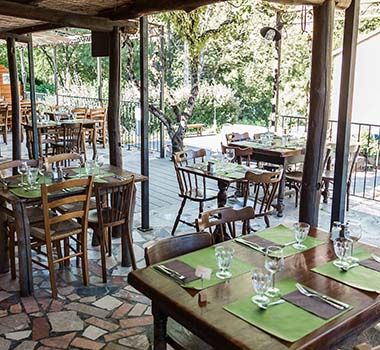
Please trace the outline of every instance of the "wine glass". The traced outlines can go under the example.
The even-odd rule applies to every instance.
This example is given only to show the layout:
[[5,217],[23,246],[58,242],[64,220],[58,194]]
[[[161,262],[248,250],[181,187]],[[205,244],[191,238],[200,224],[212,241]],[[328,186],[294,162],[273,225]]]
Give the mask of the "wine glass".
[[28,169],[28,165],[27,162],[24,161],[20,163],[20,164],[17,168],[18,173],[21,175],[21,181],[18,185],[18,186],[23,187],[27,184],[24,181],[24,177],[27,173]]
[[85,162],[85,166],[86,174],[88,175],[92,175],[94,170],[95,163],[94,160],[88,160]]
[[86,167],[86,163],[84,154],[80,154],[79,157],[79,166],[78,164],[79,170],[79,176],[81,179],[82,175],[82,168],[85,168]]
[[27,181],[28,187],[27,185],[27,190],[34,190],[37,188],[36,185],[37,180],[39,172],[39,168],[35,167],[29,167],[27,171]]
[[359,241],[362,236],[362,227],[360,222],[355,220],[348,220],[348,227],[344,230],[344,234],[345,238],[351,240],[352,242],[352,248],[351,255],[349,259],[352,262],[356,262],[360,260],[358,258],[353,256],[353,252],[354,244],[355,242]]
[[344,268],[349,266],[348,259],[350,256],[352,250],[352,246],[353,242],[349,239],[345,238],[337,238],[334,242],[334,251],[339,260],[338,261],[334,261],[334,265],[340,268]]
[[267,289],[267,294],[272,297],[279,295],[280,289],[275,287],[275,274],[280,271],[284,268],[284,264],[283,249],[278,246],[270,246],[266,248],[265,259],[265,266],[266,270],[270,273],[271,277],[272,285]]
[[104,164],[104,156],[102,155],[97,155],[95,161],[96,165],[98,169],[98,175],[100,175],[101,169],[101,168]]
[[293,230],[297,243],[294,244],[293,247],[298,250],[302,250],[306,248],[306,246],[302,244],[301,244],[307,237],[309,233],[310,227],[310,225],[306,223],[302,222],[298,222],[293,225]]
[[215,254],[220,271],[216,273],[216,277],[220,278],[221,279],[226,279],[231,277],[232,275],[230,271],[228,271],[229,268],[231,264],[234,253],[234,249],[230,247],[229,247],[220,246],[215,248]]
[[228,162],[232,162],[234,160],[235,156],[235,150],[232,148],[227,148],[225,153],[224,156],[225,158]]
[[268,290],[270,286],[271,282],[271,275],[269,272],[262,268],[255,268],[252,272],[252,282],[253,288],[256,293],[251,299],[252,302],[256,304],[267,304],[269,301],[269,299],[265,294]]
[[48,173],[49,167],[48,163],[41,160],[38,163],[38,171],[41,176],[43,176],[43,183],[46,184],[46,174]]

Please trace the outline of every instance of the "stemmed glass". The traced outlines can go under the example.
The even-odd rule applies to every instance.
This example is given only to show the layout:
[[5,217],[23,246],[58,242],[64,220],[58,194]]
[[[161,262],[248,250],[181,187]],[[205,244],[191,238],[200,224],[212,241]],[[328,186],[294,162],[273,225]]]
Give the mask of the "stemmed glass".
[[351,255],[349,259],[352,262],[356,262],[360,260],[358,258],[353,256],[353,254],[354,242],[355,242],[359,241],[362,236],[362,227],[360,222],[355,220],[349,220],[348,223],[349,224],[347,228],[344,232],[344,235],[346,239],[348,239],[352,241]]
[[349,264],[347,260],[350,256],[352,250],[352,246],[353,242],[349,239],[345,238],[337,238],[334,242],[334,251],[339,260],[338,261],[334,261],[334,265],[340,268],[344,268],[349,266]]
[[234,160],[235,156],[235,150],[232,148],[227,148],[224,157],[225,155],[225,157],[228,162],[232,162]]
[[306,246],[302,244],[301,244],[307,237],[309,233],[310,227],[310,225],[306,223],[302,222],[298,222],[293,225],[293,229],[296,241],[298,242],[293,245],[294,248],[298,250],[302,250],[306,248]]
[[97,155],[95,161],[96,165],[98,169],[98,174],[100,177],[101,169],[101,168],[104,164],[104,156],[102,155]]
[[24,181],[24,176],[27,174],[28,170],[28,164],[24,161],[20,163],[20,164],[17,168],[18,173],[21,175],[21,181],[18,185],[18,186],[23,187],[27,184]]
[[221,270],[216,273],[216,277],[220,278],[221,279],[226,279],[231,277],[232,275],[230,271],[228,271],[229,268],[231,264],[234,253],[234,249],[230,247],[228,247],[220,246],[215,248],[215,257],[216,255],[218,265],[220,269]]
[[79,159],[79,176],[81,179],[82,175],[82,168],[85,168],[86,167],[86,163],[85,158],[83,154],[80,154]]
[[48,172],[49,168],[49,166],[47,162],[39,161],[38,166],[38,171],[41,176],[43,176],[43,183],[46,184],[46,176]]
[[283,249],[278,246],[270,246],[266,248],[265,261],[265,267],[268,272],[270,272],[272,284],[267,291],[267,295],[274,297],[279,295],[280,289],[275,287],[275,274],[280,271],[284,268],[284,264]]
[[38,187],[35,186],[39,172],[39,168],[35,167],[29,167],[27,171],[27,183],[28,185],[26,189],[30,191],[30,190],[34,190]]
[[95,161],[93,160],[87,160],[85,164],[86,174],[88,175],[92,175],[94,170]]
[[256,304],[267,304],[269,301],[269,299],[265,294],[270,286],[271,280],[271,274],[267,271],[265,269],[259,268],[254,268],[252,274],[252,282],[253,288],[254,290],[257,294],[252,297],[251,301]]

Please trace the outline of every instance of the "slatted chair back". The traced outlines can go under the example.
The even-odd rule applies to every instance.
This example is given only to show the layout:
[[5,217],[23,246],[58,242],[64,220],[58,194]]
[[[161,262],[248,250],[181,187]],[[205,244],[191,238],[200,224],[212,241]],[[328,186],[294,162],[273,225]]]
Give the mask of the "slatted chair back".
[[49,165],[60,166],[67,166],[72,161],[80,161],[81,157],[78,153],[72,152],[70,153],[64,153],[58,154],[51,156],[43,157],[43,162]]
[[198,233],[193,233],[177,236],[175,236],[160,240],[156,242],[152,245],[145,248],[145,257],[146,265],[148,266],[179,256],[204,248],[211,246],[213,243],[212,237],[209,233],[205,232]]
[[72,109],[71,111],[74,115],[76,119],[83,119],[87,118],[88,112],[86,108],[74,108],[76,109]]
[[226,137],[227,144],[229,144],[232,142],[241,141],[250,140],[250,137],[248,132],[245,132],[241,134],[239,133],[233,132],[225,135]]
[[90,109],[88,112],[89,118],[92,119],[100,120],[105,121],[106,117],[106,108],[102,107],[97,107],[99,108]]
[[3,126],[7,126],[8,125],[9,111],[9,106],[7,105],[0,105],[0,126],[5,125]]
[[133,176],[125,180],[111,183],[95,183],[94,187],[94,191],[96,199],[96,203],[98,220],[99,230],[102,231],[107,228],[123,225],[128,222],[132,208],[133,195],[134,189],[134,178]]
[[181,151],[174,153],[174,164],[176,165],[183,166],[191,164],[194,164],[198,162],[204,162],[206,157],[206,150],[204,149],[200,149],[195,151],[193,150],[187,150]]
[[81,152],[82,148],[82,124],[80,123],[65,123],[63,124],[62,125],[63,129],[63,133],[64,153],[68,153],[80,150]]
[[250,198],[252,201],[252,205],[256,217],[260,216],[264,216],[267,225],[269,228],[269,217],[273,210],[272,204],[277,194],[283,172],[283,168],[275,171],[266,173],[259,174],[249,171],[246,172],[245,179],[248,181],[244,183],[243,187],[244,199],[243,206],[247,206]]
[[233,149],[235,154],[235,157],[233,161],[236,162],[241,165],[241,164],[245,163],[246,166],[250,166],[251,157],[253,153],[252,149],[250,148],[242,148],[234,146],[227,146],[222,144],[221,142],[221,146],[222,154],[226,154],[227,150],[229,149]]
[[12,171],[14,173],[13,174],[17,174],[17,169],[20,164],[21,166],[21,163],[26,162],[28,166],[37,167],[39,163],[39,160],[8,160],[10,161],[6,161],[0,162],[0,178],[4,178],[10,176],[12,176]]
[[197,231],[205,231],[207,230],[213,235],[215,242],[224,241],[226,237],[231,238],[238,236],[237,223],[241,223],[240,233],[243,235],[249,233],[249,223],[251,219],[254,219],[255,215],[252,207],[245,207],[240,209],[236,209],[229,207],[223,207],[201,213],[199,218],[196,221]]

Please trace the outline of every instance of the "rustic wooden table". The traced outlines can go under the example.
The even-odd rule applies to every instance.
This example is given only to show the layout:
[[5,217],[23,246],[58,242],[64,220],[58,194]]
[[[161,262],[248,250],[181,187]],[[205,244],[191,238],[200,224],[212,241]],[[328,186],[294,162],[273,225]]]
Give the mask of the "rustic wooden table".
[[[33,206],[41,204],[41,198],[28,199],[19,197],[8,190],[0,189],[0,273],[5,273],[9,271],[8,239],[6,222],[8,215],[13,216],[15,221],[17,235],[18,247],[19,273],[20,292],[22,296],[28,296],[33,294],[33,281],[31,256],[29,219],[26,210],[27,206]],[[102,169],[123,177],[127,178],[133,175],[135,178],[135,182],[141,182],[147,180],[145,176],[112,166],[104,166]],[[122,266],[130,266],[130,259],[125,235],[131,232],[133,221],[133,211],[132,209],[130,219],[129,232],[122,235]],[[66,194],[63,192],[60,196],[64,196]],[[135,200],[133,202],[133,208],[134,210]]]
[[[377,317],[380,309],[380,296],[375,293],[361,291],[316,273],[311,272],[310,269],[335,259],[332,243],[328,240],[328,233],[314,228],[310,234],[315,237],[324,239],[327,243],[285,259],[285,270],[279,273],[277,280],[284,278],[291,278],[320,292],[352,305],[352,309],[332,320],[320,328],[294,343],[283,341],[253,326],[223,309],[227,305],[240,299],[253,294],[252,286],[251,273],[246,273],[230,280],[208,288],[203,291],[207,296],[208,306],[201,307],[198,303],[198,294],[192,290],[188,290],[183,288],[151,267],[138,270],[131,272],[128,279],[130,284],[152,300],[152,307],[154,319],[154,350],[166,350],[166,326],[167,318],[171,317],[216,349],[225,350],[283,350],[287,348],[297,350],[326,350],[341,339],[354,330],[358,330]],[[229,241],[223,245],[234,244],[236,258],[256,266],[262,266],[264,261],[263,255]],[[380,250],[366,245],[360,245],[362,249],[380,252]]]

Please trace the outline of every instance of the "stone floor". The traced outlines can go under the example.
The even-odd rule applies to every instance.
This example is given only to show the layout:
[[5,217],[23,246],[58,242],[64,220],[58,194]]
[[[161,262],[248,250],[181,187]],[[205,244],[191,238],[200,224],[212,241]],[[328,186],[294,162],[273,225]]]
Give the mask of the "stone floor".
[[[150,301],[127,283],[128,268],[120,268],[120,239],[113,239],[113,257],[108,258],[108,284],[101,283],[100,255],[98,248],[89,246],[90,287],[82,286],[80,270],[73,264],[65,270],[57,270],[57,281],[59,288],[59,297],[53,301],[50,296],[50,286],[47,272],[34,266],[34,278],[35,296],[21,299],[18,292],[18,280],[12,281],[9,274],[0,275],[0,350],[16,349],[21,350],[74,349],[99,349],[112,350],[151,349],[152,335],[152,321]],[[169,236],[179,204],[178,199],[175,195],[172,200],[168,199],[161,204],[157,201],[151,205],[150,224],[152,231],[143,234],[136,229],[133,230],[135,252],[139,267],[144,267],[143,252],[145,246],[156,240]],[[380,204],[372,201],[364,201],[353,197],[349,217],[361,219],[364,230],[363,241],[371,244],[380,245],[379,229]],[[380,327],[375,326],[380,320],[365,330],[355,333],[332,349],[350,350],[354,344],[365,341],[373,345],[380,345]],[[151,163],[151,174],[152,188],[159,190],[160,180],[156,177],[162,177],[162,167],[155,167],[155,161],[161,165],[167,163],[167,175],[175,179],[171,164],[166,160],[158,160],[153,157]],[[286,198],[286,210],[283,218],[272,216],[271,221],[272,225],[295,222],[298,212],[294,205],[294,198]],[[124,153],[125,167],[138,170],[139,158],[135,153]],[[330,205],[322,204],[320,214],[320,225],[326,229],[329,223]],[[184,215],[191,219],[197,211],[193,204],[186,207]],[[140,226],[140,207],[137,207],[134,226]],[[178,233],[189,232],[189,227],[180,224]],[[256,230],[264,227],[263,221],[258,220],[254,223]],[[176,183],[171,190],[177,193]]]

